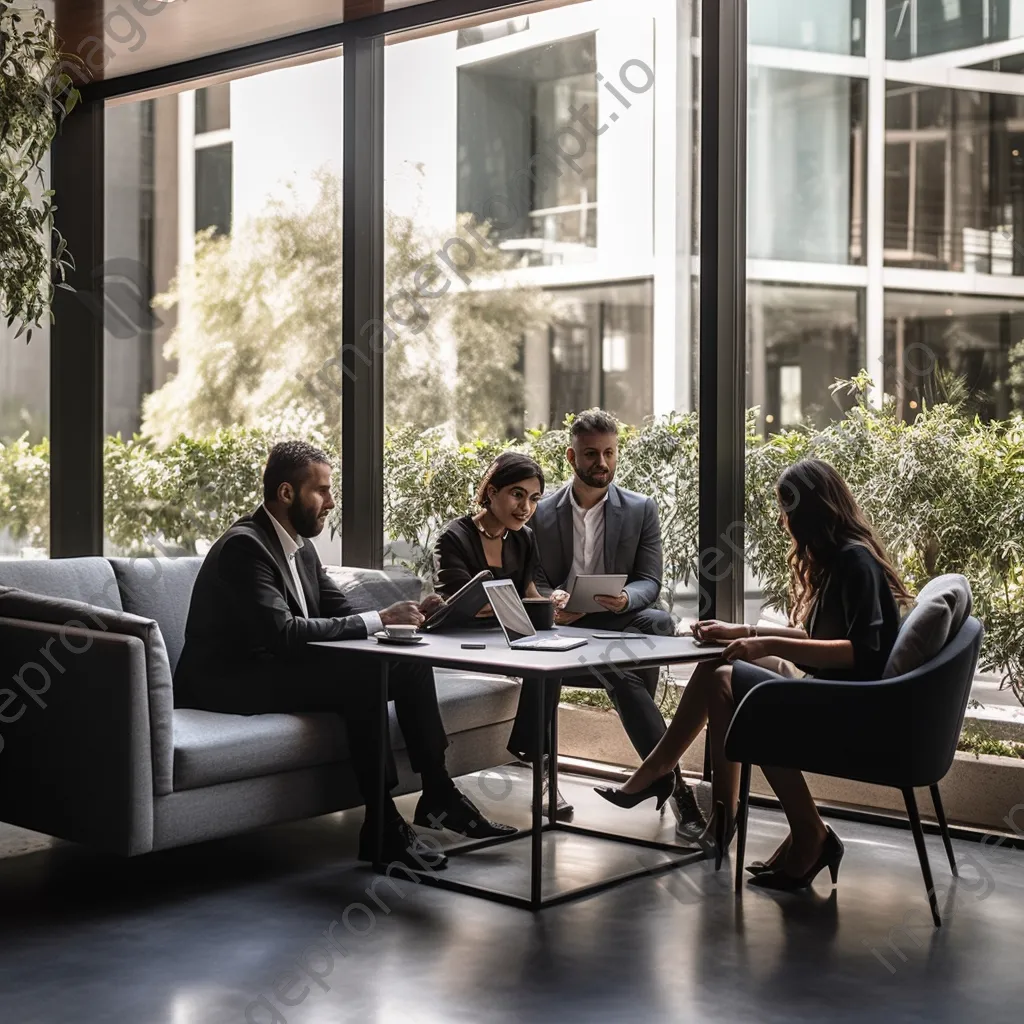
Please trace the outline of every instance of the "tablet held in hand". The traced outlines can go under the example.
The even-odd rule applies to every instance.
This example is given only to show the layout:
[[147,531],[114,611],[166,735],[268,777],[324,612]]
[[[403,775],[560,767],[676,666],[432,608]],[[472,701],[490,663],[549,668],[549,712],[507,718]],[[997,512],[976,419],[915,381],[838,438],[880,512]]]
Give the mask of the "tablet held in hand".
[[580,575],[576,576],[570,591],[569,599],[565,606],[567,612],[582,613],[607,612],[606,608],[595,599],[600,595],[615,596],[621,594],[628,578],[625,574],[593,575]]

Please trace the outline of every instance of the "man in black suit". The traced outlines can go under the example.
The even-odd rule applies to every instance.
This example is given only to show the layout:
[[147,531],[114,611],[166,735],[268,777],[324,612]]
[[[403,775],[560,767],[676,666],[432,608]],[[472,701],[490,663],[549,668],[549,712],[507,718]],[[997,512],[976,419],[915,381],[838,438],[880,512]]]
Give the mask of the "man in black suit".
[[[623,489],[613,484],[618,455],[618,425],[612,417],[599,409],[581,413],[573,422],[566,456],[575,473],[571,482],[541,500],[530,523],[538,543],[540,568],[536,582],[540,592],[551,596],[556,606],[556,623],[603,631],[626,631],[652,635],[674,635],[676,625],[669,612],[657,606],[662,586],[663,553],[657,505],[652,498]],[[654,699],[660,669],[650,668],[631,671],[605,670],[601,678],[634,747],[642,760],[654,749],[667,727]],[[580,614],[564,610],[576,575],[626,575],[627,581],[621,592],[596,598],[606,611]],[[679,834],[687,839],[699,834],[705,826],[692,793],[678,775],[672,806],[680,823]],[[521,704],[510,746],[532,744],[533,718],[525,700]],[[643,649],[643,639],[636,640],[638,652]],[[564,817],[571,815],[571,807],[561,811]]]
[[[302,441],[278,443],[271,451],[264,474],[264,504],[232,525],[207,554],[193,589],[182,654],[174,676],[175,706],[238,713],[333,711],[344,716],[353,767],[368,812],[360,838],[360,858],[371,861],[378,748],[375,688],[364,680],[375,666],[308,644],[312,642],[363,638],[389,624],[420,624],[443,602],[433,594],[420,604],[404,600],[379,611],[352,615],[342,591],[324,570],[313,544],[305,541],[320,534],[335,503],[331,493],[331,467],[325,454]],[[390,673],[389,687],[412,766],[421,776],[423,792],[413,821],[418,825],[445,828],[480,839],[515,831],[488,821],[450,779],[445,765],[446,733],[440,716],[432,671],[425,666],[403,666]],[[416,868],[445,866],[443,855],[429,851],[403,819],[388,794],[384,810],[384,860]],[[389,746],[387,789],[397,784],[397,774]]]

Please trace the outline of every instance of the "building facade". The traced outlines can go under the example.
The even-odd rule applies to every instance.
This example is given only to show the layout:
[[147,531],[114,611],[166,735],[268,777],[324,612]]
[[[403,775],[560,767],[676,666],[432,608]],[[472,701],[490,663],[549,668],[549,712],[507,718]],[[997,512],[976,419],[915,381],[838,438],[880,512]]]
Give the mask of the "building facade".
[[[1000,418],[1024,407],[1024,32],[1024,0],[756,0],[749,14],[747,396],[764,430],[825,421],[843,408],[829,386],[864,367],[906,417],[943,392],[943,371],[964,378],[980,415]],[[523,381],[520,416],[509,430],[559,422],[568,411],[600,403],[627,421],[695,406],[699,179],[699,11],[688,0],[590,0],[393,41],[386,49],[385,198],[388,211],[413,219],[425,234],[449,232],[462,215],[492,222],[495,238],[513,263],[506,281],[551,294],[550,321],[510,339]],[[107,118],[107,430],[127,435],[139,429],[143,398],[177,371],[164,346],[181,310],[149,307],[190,261],[197,229],[227,234],[277,197],[300,206],[314,201],[318,171],[341,175],[342,55],[176,93],[113,104]],[[5,339],[0,352],[3,435],[46,434],[46,347],[42,336],[27,351]]]

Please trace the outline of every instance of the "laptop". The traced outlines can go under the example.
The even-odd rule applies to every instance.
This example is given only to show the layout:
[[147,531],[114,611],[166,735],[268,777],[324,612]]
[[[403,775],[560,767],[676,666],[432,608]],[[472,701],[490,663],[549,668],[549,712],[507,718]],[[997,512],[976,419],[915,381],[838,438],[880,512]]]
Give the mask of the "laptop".
[[529,617],[513,581],[509,580],[491,580],[482,582],[484,591],[504,634],[509,647],[515,650],[568,651],[587,644],[587,639],[555,636],[540,639]]

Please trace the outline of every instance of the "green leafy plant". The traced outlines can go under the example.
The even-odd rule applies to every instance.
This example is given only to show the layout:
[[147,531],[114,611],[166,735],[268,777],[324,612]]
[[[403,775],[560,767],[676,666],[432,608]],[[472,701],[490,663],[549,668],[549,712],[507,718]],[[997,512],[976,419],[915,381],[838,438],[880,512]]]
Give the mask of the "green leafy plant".
[[0,308],[9,328],[18,321],[17,337],[25,333],[30,341],[33,329],[49,317],[55,279],[61,285],[73,263],[64,240],[53,227],[53,190],[44,187],[43,164],[59,126],[81,98],[65,68],[78,59],[62,54],[54,25],[38,6],[26,7],[0,0]]
[[[157,308],[182,311],[164,353],[178,365],[176,375],[144,400],[142,434],[166,445],[179,435],[198,436],[238,426],[273,429],[303,413],[312,429],[340,423],[342,316],[342,225],[341,184],[337,175],[324,171],[316,175],[317,197],[308,209],[293,196],[270,200],[261,215],[235,227],[231,236],[216,236],[211,228],[197,235],[194,264],[182,267],[168,291],[153,300]],[[429,235],[412,218],[389,214],[385,226],[388,335],[381,343],[385,350],[385,401],[389,420],[419,427],[446,422],[452,435],[465,439],[488,433],[506,434],[513,408],[522,408],[523,380],[518,365],[518,341],[526,330],[548,320],[552,301],[538,288],[447,289],[441,299],[416,300],[417,288],[441,292],[441,285],[422,271],[446,239]],[[492,276],[507,266],[509,257],[489,241],[489,228],[463,215],[451,237],[460,240],[459,261],[473,251],[473,275]]]
[[[107,437],[104,455],[104,483],[107,535],[112,543],[126,552],[143,553],[177,551],[195,554],[201,542],[215,540],[238,516],[251,511],[262,502],[262,472],[268,450],[275,442],[297,433],[287,430],[275,433],[258,429],[237,428],[217,431],[204,439],[181,436],[162,449],[137,437],[124,442],[120,437]],[[325,437],[316,433],[303,435],[331,455],[337,465],[337,454]],[[336,485],[341,473],[334,473]]]
[[867,404],[871,378],[864,374],[835,386],[856,398],[847,415],[820,431],[790,430],[766,438],[748,437],[746,530],[748,563],[760,582],[767,602],[784,609],[788,577],[785,563],[786,537],[775,523],[774,484],[783,468],[802,457],[820,457],[835,466],[848,482],[912,592],[940,573],[957,572],[970,579],[975,611],[987,627],[981,668],[996,672],[1024,700],[1024,452],[1024,420],[1019,416],[1007,421],[984,423],[967,412],[963,394],[948,388],[948,401],[926,406],[911,423],[900,420],[890,399],[879,410]]
[[969,721],[965,725],[958,743],[958,750],[972,753],[977,757],[982,754],[995,756],[1024,758],[1024,743],[1002,740],[992,737],[984,727]]
[[0,529],[6,527],[14,538],[31,547],[47,548],[49,544],[49,444],[47,439],[36,445],[30,443],[26,435],[8,444],[0,443]]
[[[838,385],[853,403],[842,417],[819,432],[801,428],[763,437],[755,432],[756,410],[747,417],[745,556],[768,604],[784,609],[787,595],[786,536],[779,525],[774,486],[783,468],[810,454],[829,460],[846,477],[908,585],[915,591],[936,574],[959,571],[971,580],[975,612],[986,625],[981,668],[995,672],[1024,700],[1024,418],[983,424],[951,392],[946,402],[925,406],[912,423],[900,421],[891,402],[876,410],[867,404],[868,378],[864,375]],[[300,407],[284,411],[273,429],[234,427],[197,437],[181,434],[163,448],[142,439],[108,438],[104,459],[108,537],[124,551],[152,551],[155,544],[194,552],[259,502],[260,467],[271,443],[280,436],[304,436],[330,450],[331,442]],[[386,431],[384,516],[389,558],[430,576],[434,541],[446,522],[473,509],[473,492],[489,461],[513,443],[493,437],[460,442],[442,428],[423,431],[411,426]],[[694,414],[674,414],[622,429],[617,480],[624,486],[654,496],[661,512],[665,557],[665,598],[693,580],[697,566],[697,422]],[[0,525],[33,545],[46,544],[48,497],[48,448],[21,440],[0,448]],[[541,462],[551,489],[568,479],[568,423],[557,430],[532,431],[513,445]]]

